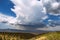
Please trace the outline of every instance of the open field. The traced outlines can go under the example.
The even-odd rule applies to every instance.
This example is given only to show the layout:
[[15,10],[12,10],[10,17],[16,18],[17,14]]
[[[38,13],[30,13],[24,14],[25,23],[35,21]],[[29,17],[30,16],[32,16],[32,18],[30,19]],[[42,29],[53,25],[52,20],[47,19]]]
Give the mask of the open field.
[[0,40],[26,40],[24,39],[28,40],[33,37],[35,36],[35,35],[27,33],[13,33],[3,32],[1,33],[0,31]]
[[41,34],[35,35],[37,34],[25,33],[17,33],[5,32],[0,32],[0,40],[60,40],[60,32],[50,32]]
[[60,32],[47,32],[49,33],[40,34],[30,39],[33,40],[60,40]]

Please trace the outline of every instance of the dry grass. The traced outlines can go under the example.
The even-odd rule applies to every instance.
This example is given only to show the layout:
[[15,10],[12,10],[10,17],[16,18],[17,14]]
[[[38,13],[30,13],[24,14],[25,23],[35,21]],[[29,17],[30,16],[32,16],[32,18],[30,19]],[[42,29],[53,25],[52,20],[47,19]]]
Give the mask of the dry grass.
[[2,32],[4,33],[0,33],[0,40],[29,40],[31,38],[35,36],[35,35],[28,33],[12,33]]
[[4,32],[0,32],[0,40],[60,40],[60,32],[51,32],[43,34],[33,35],[35,34],[25,33],[12,33]]
[[32,38],[31,40],[60,40],[60,32],[48,32],[50,33],[41,34],[37,35],[37,36]]

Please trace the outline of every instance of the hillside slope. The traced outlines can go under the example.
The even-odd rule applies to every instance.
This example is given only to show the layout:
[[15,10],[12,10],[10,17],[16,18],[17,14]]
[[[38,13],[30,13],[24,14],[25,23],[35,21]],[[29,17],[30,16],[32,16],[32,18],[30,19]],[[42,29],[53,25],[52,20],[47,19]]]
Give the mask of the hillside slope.
[[32,40],[60,40],[60,32],[48,32],[50,33],[40,34],[31,39]]
[[8,32],[0,32],[0,40],[60,40],[60,32],[50,32],[41,34],[35,35],[37,34],[25,33],[18,33],[14,32],[16,33]]

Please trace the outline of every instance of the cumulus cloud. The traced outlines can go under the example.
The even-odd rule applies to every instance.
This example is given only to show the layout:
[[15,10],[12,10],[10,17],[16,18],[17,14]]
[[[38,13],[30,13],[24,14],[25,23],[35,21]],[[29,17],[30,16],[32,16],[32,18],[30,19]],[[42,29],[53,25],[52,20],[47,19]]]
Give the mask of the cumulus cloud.
[[32,23],[30,24],[36,23],[40,23],[42,21],[40,20],[45,20],[47,18],[46,11],[46,10],[41,1],[35,0],[10,0],[15,4],[14,9],[11,8],[12,11],[15,12],[16,16],[16,19],[19,20],[20,24],[27,24]]
[[[8,23],[8,24],[16,24],[14,25],[16,28],[27,29],[31,28],[31,29],[34,29],[34,27],[24,27],[24,26],[23,27],[22,26],[19,26],[20,24],[39,24],[39,25],[42,24],[46,26],[43,22],[44,20],[48,18],[48,15],[47,14],[49,14],[49,15],[54,15],[54,16],[57,16],[60,15],[60,0],[40,0],[39,2],[38,0],[11,0],[11,1],[14,4],[14,8],[11,8],[11,11],[13,11],[16,14],[16,18],[9,16],[0,13],[0,22],[2,22],[2,23]],[[51,24],[53,25],[56,25],[58,22],[55,23],[55,21],[54,22],[52,22],[52,20],[48,20],[51,21],[51,22],[49,22],[49,24],[48,24],[50,26]],[[35,30],[37,27],[35,27]],[[52,23],[54,23],[54,24],[52,24]],[[52,22],[52,23],[51,23]],[[17,27],[16,27],[17,26]]]
[[0,14],[0,22],[9,23],[15,23],[17,20],[13,17],[5,15],[1,13]]
[[21,24],[26,24],[33,23],[31,24],[36,23],[40,23],[42,19],[43,20],[44,20],[48,18],[48,15],[47,14],[56,16],[60,15],[60,1],[58,0],[39,0],[41,1],[35,0],[10,0],[15,4],[14,9],[12,7],[11,9],[14,13],[15,11],[16,17],[16,19],[19,20],[20,25]]
[[45,7],[48,14],[56,16],[60,15],[60,0],[42,0],[43,3]]
[[[17,20],[13,17],[5,15],[1,13],[0,14],[0,28],[3,29],[13,29],[26,30],[33,30],[34,28],[34,30],[39,27],[39,28],[42,28],[46,26],[46,25],[41,23],[37,25],[27,25],[23,26],[25,25],[20,25],[18,20]],[[42,26],[43,27],[41,27],[41,26]]]
[[7,28],[11,29],[15,29],[26,30],[26,28],[21,26],[17,25],[18,21],[17,21],[15,17],[14,19],[14,17],[3,14],[0,12],[0,28],[3,29],[9,29]]

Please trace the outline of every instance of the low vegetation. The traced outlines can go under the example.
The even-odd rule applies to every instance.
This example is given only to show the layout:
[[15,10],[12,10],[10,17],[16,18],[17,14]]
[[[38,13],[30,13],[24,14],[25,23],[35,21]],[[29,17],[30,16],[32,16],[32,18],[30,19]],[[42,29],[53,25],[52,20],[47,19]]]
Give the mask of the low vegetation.
[[0,32],[0,40],[60,40],[60,32],[51,32],[40,34],[37,35],[28,33],[16,33],[4,32]]
[[36,36],[33,38],[30,39],[33,40],[60,40],[60,32],[47,32],[49,33],[41,34],[40,34]]
[[0,32],[0,40],[26,40],[24,39],[28,40],[35,36],[35,35],[28,33],[16,33],[4,32]]

